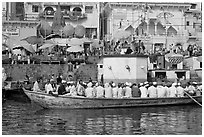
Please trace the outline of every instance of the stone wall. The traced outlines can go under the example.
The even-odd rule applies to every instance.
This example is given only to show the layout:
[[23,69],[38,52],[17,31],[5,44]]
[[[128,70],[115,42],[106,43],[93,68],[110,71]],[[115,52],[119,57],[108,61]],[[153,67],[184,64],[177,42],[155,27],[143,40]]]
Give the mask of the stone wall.
[[[83,65],[79,66],[80,71],[75,70],[69,68],[72,67],[66,64],[61,65],[55,64],[48,65],[46,64],[12,64],[14,65],[7,64],[3,64],[2,67],[4,67],[7,75],[7,77],[11,77],[13,81],[23,80],[24,79],[26,74],[30,77],[32,81],[37,80],[35,79],[39,76],[42,76],[46,78],[49,78],[52,74],[56,74],[54,75],[57,76],[60,74],[62,74],[65,79],[70,75],[74,76],[74,78],[75,80],[77,75],[78,76],[82,74],[85,76],[86,74],[86,81],[87,77],[92,78],[92,80],[96,80],[97,78],[97,66],[95,65],[90,64],[88,65]],[[83,81],[83,77],[79,77],[82,78]],[[80,74],[77,73],[81,72],[80,73]]]

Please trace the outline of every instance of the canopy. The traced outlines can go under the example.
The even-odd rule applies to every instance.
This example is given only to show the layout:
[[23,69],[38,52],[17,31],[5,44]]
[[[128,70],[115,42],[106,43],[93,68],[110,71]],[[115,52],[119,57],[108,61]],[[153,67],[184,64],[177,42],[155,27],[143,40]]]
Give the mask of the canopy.
[[22,41],[21,41],[20,45],[15,45],[14,43],[13,50],[16,49],[22,49],[23,48],[32,53],[35,53],[35,51],[32,46],[27,43],[28,42]]
[[54,38],[52,39],[55,44],[61,46],[67,46],[69,40],[66,38]]
[[85,37],[80,39],[85,43],[92,43],[93,42],[92,39]]
[[165,55],[166,57],[165,56],[166,61],[170,62],[172,64],[177,64],[181,63],[184,59],[183,55],[179,54],[170,53]]
[[85,42],[81,39],[77,38],[73,38],[69,40],[66,42],[70,45],[81,45]]
[[53,47],[58,44],[54,43],[56,42],[53,42],[53,40],[47,40],[42,46],[37,49],[44,49],[48,48]]
[[84,51],[84,48],[78,45],[76,46],[72,46],[68,48],[67,49],[68,52],[80,52]]

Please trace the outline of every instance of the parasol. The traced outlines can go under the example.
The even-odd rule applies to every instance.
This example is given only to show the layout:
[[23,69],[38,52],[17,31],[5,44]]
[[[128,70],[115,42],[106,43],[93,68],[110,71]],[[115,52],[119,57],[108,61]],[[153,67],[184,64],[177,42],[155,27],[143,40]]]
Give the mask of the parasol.
[[83,52],[84,50],[84,48],[78,45],[76,46],[72,46],[68,48],[67,47],[67,52]]
[[86,31],[84,26],[80,25],[77,25],[75,29],[75,35],[80,38],[81,38],[85,35]]
[[45,37],[51,34],[52,30],[50,25],[49,24],[49,23],[44,20],[41,20],[39,24],[37,26],[38,31],[39,30],[41,35],[44,37]]
[[63,32],[65,35],[66,36],[72,36],[74,34],[74,30],[75,31],[73,26],[69,24],[63,28]]
[[21,45],[15,45],[15,43],[12,49],[14,50],[17,49],[22,49],[20,50],[25,49],[28,51],[32,53],[35,53],[35,51],[31,45],[30,46],[27,42],[23,42],[23,41],[19,44]]
[[52,40],[48,40],[46,41],[45,42],[41,47],[37,48],[40,49],[44,49],[48,48],[53,47],[56,45],[58,45]]
[[42,40],[44,39],[40,37],[39,39],[37,36],[30,36],[28,37],[27,37],[23,39],[21,39],[21,41],[25,40],[26,41],[30,44],[33,45],[38,44],[42,44],[44,40]]

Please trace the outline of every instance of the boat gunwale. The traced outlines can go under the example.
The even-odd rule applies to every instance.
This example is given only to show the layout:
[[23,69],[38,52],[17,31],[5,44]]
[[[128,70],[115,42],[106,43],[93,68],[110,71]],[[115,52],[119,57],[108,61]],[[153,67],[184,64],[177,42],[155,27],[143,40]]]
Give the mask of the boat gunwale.
[[[139,97],[123,98],[99,98],[94,97],[92,98],[81,96],[64,96],[62,95],[54,96],[50,94],[39,92],[31,91],[23,88],[23,91],[26,92],[32,93],[37,95],[41,95],[53,97],[58,98],[58,97],[63,98],[79,99],[92,100],[152,100],[167,99],[189,99],[189,97],[188,96],[180,97],[163,97],[153,98],[149,97],[143,98]],[[199,98],[201,97],[202,99],[202,95],[198,96],[191,96],[194,98]]]

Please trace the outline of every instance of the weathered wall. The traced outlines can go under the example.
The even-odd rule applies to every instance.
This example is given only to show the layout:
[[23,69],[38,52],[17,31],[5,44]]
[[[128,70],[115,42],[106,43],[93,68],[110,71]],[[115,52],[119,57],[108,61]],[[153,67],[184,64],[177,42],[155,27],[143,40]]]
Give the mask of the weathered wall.
[[[34,80],[39,76],[48,77],[49,77],[54,73],[57,77],[59,73],[63,74],[63,77],[66,79],[69,74],[73,75],[75,72],[75,75],[81,75],[85,76],[90,78],[90,77],[94,80],[98,79],[97,78],[97,66],[95,65],[83,65],[79,66],[80,71],[72,70],[74,71],[70,71],[70,67],[66,64],[60,65],[50,64],[52,65],[40,64],[25,64],[27,65],[21,64],[16,64],[12,65],[4,64],[1,66],[4,67],[8,77],[12,77],[12,80],[16,81],[17,80],[22,80],[24,79],[26,74]],[[84,77],[79,77],[83,80]],[[80,72],[80,74],[78,73]]]

